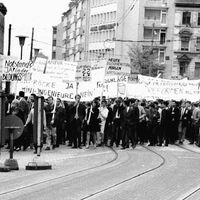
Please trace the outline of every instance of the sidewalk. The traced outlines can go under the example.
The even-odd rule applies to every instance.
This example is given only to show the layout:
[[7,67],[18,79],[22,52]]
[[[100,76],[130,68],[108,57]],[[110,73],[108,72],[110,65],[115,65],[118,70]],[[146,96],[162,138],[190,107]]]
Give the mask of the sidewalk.
[[[38,158],[37,154],[33,154],[34,150],[28,148],[26,151],[14,151],[13,158],[17,160],[20,170],[21,168],[25,169],[25,167],[28,163],[33,161],[34,160],[38,160],[47,162],[52,165],[52,166],[61,164],[68,159],[83,157],[87,157],[96,155],[101,154],[110,153],[110,150],[107,148],[99,148],[93,149],[92,147],[89,149],[85,149],[84,147],[81,149],[71,149],[73,148],[66,146],[68,145],[61,145],[60,147],[53,150],[49,150],[47,151],[43,149],[40,156]],[[9,158],[9,150],[4,148],[2,148],[0,154],[0,163],[3,164],[5,160]]]

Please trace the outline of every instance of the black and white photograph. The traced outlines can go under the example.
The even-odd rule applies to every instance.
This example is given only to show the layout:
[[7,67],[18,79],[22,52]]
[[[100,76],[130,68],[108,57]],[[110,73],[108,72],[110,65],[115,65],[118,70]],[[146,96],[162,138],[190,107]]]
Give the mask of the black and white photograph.
[[0,0],[0,200],[200,200],[200,0],[42,0]]

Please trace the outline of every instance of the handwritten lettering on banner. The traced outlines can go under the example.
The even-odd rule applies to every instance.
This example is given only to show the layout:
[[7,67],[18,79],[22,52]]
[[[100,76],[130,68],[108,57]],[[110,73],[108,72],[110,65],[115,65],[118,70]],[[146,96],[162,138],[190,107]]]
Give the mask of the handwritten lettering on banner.
[[186,99],[192,101],[198,101],[200,98],[200,93],[199,80],[172,80],[156,78],[139,75],[138,77],[139,83],[139,84],[144,86],[146,90],[145,95],[150,96],[154,99],[159,98],[168,100],[172,99],[177,100]]
[[79,81],[91,81],[91,63],[87,62],[82,62],[78,64],[76,72],[76,80]]
[[74,100],[75,92],[76,89],[75,82],[63,82],[62,80],[54,79],[50,78],[50,76],[45,74],[42,74],[38,75],[34,74],[32,80],[27,82],[26,81],[18,83],[17,90],[15,93],[20,91],[20,90],[24,91],[27,96],[31,94],[31,93],[35,93],[37,95],[39,94],[45,97],[46,99],[48,96],[52,96],[56,98],[60,98],[63,100],[69,101],[73,101]]
[[2,79],[4,81],[22,81],[23,77],[28,76],[29,78],[30,71],[33,66],[33,62],[31,61],[13,60],[8,57],[6,58],[5,58],[3,62]]
[[127,76],[129,75],[131,70],[130,69],[130,64],[128,63],[126,63],[120,60],[121,59],[114,58],[110,58],[109,60],[108,58],[106,69],[106,75],[127,75]]
[[53,61],[48,60],[46,64],[45,74],[51,75],[49,76],[52,78],[58,79],[62,80],[75,81],[75,77],[76,73],[77,63],[75,62],[70,62],[59,60],[51,60]]

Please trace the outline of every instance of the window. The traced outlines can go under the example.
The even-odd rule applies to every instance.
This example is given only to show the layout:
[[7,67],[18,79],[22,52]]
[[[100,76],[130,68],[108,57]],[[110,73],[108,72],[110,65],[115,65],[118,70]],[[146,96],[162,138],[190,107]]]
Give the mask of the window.
[[197,37],[196,46],[196,51],[200,51],[200,37]]
[[161,15],[161,22],[162,24],[166,24],[167,22],[166,23],[167,19],[166,21],[167,15],[166,10],[162,10]]
[[198,22],[197,22],[199,26],[200,24],[200,13],[198,13]]
[[184,62],[180,62],[180,73],[179,73],[181,76],[185,76],[186,74],[186,68],[188,67],[188,63],[183,61]]
[[56,52],[52,52],[52,60],[55,59],[56,59]]
[[164,44],[166,39],[166,30],[161,30],[160,37],[160,44]]
[[186,37],[181,37],[181,50],[184,51],[188,51],[189,49],[189,37],[185,36]]
[[159,60],[160,64],[165,63],[165,50],[164,49],[160,49],[159,56]]
[[53,46],[56,46],[56,40],[53,40]]
[[152,39],[152,29],[144,29],[144,39]]
[[194,77],[195,79],[199,79],[200,77],[200,63],[195,63],[195,68]]
[[183,12],[182,24],[186,25],[190,25],[191,13],[192,12]]
[[145,10],[145,19],[150,20],[160,20],[160,18],[161,10],[146,9]]

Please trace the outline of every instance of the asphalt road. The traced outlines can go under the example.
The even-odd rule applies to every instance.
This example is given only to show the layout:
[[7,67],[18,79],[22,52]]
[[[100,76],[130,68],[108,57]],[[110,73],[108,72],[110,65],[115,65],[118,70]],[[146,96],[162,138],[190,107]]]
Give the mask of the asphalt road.
[[[141,146],[137,146],[135,150],[116,150],[117,154],[117,158],[113,151],[106,150],[104,154],[99,154],[88,157],[78,157],[70,160],[66,160],[62,165],[55,170],[42,172],[30,172],[26,175],[19,176],[12,180],[6,179],[0,186],[0,199],[30,200],[34,199],[41,200],[80,200],[87,199],[110,200],[177,200],[181,199],[198,200],[200,192],[197,188],[200,188],[200,154],[181,148],[177,146],[145,148]],[[199,151],[197,147],[193,149]],[[198,193],[190,194],[195,191]],[[89,168],[89,170],[83,170]]]

